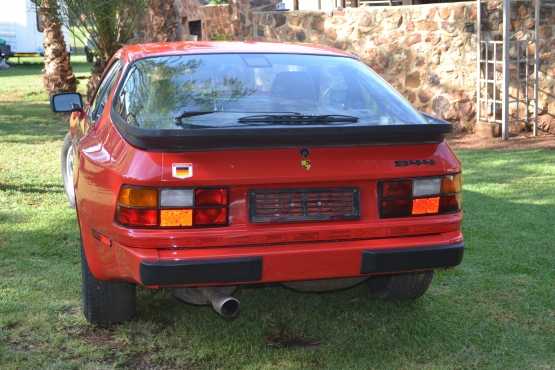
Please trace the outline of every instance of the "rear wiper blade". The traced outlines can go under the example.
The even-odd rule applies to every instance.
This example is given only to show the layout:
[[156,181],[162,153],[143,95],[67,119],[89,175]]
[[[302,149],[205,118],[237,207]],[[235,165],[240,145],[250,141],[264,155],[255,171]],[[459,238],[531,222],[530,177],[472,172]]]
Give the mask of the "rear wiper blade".
[[289,114],[260,114],[256,115],[253,115],[242,117],[238,119],[238,123],[272,123],[295,124],[330,123],[341,122],[354,123],[358,122],[359,118],[355,116],[335,114],[319,115]]
[[177,125],[181,125],[182,123],[182,119],[196,116],[205,115],[218,112],[219,111],[212,110],[214,111],[185,111],[180,114],[179,115],[174,117],[175,124]]

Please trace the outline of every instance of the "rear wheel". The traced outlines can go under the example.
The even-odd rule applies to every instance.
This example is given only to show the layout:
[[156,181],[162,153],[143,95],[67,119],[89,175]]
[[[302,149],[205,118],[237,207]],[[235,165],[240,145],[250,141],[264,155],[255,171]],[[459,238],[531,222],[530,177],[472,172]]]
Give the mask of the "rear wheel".
[[432,281],[434,273],[433,271],[427,271],[423,272],[409,273],[404,274],[394,275],[378,276],[369,278],[367,282],[370,295],[377,298],[397,300],[413,300],[422,296],[428,289]]
[[82,274],[82,290],[83,310],[86,320],[92,324],[100,326],[105,326],[130,320],[136,314],[136,289],[135,285],[124,282],[101,281],[94,278],[89,269],[85,254],[83,248],[81,248]]
[[62,176],[64,188],[70,207],[75,208],[75,194],[73,180],[73,171],[74,153],[72,145],[72,139],[70,133],[67,133],[64,139],[61,154],[61,166]]

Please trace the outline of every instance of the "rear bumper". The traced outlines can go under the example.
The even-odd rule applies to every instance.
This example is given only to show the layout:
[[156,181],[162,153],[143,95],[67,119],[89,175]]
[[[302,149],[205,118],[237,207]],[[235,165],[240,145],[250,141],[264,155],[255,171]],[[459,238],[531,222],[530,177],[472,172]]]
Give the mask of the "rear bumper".
[[462,233],[458,231],[426,235],[343,241],[311,242],[292,243],[202,248],[167,248],[161,249],[128,247],[117,242],[103,243],[92,236],[90,230],[82,232],[84,249],[91,273],[99,280],[122,280],[151,287],[235,285],[357,277],[379,274],[384,274],[449,267],[455,266],[461,262],[464,250]]
[[[255,283],[263,281],[263,269],[279,268],[279,266],[273,266],[261,256],[252,257],[246,257],[222,259],[203,259],[164,261],[144,261],[140,263],[140,279],[143,285],[178,285],[232,283]],[[359,275],[382,273],[395,273],[409,271],[451,267],[458,265],[462,260],[464,249],[464,242],[451,245],[444,245],[428,247],[369,250],[360,251],[360,258]],[[294,263],[293,259],[288,263]],[[287,260],[282,262],[287,264]],[[268,262],[270,266],[265,266]]]

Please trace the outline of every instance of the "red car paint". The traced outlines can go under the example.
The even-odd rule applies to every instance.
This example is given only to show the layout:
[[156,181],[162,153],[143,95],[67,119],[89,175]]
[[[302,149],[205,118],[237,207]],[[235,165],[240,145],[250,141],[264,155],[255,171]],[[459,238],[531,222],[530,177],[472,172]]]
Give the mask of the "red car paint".
[[[73,113],[71,124],[76,153],[74,176],[76,205],[84,250],[92,274],[99,280],[124,280],[142,285],[140,266],[142,262],[202,260],[256,256],[262,258],[262,274],[257,283],[350,277],[361,276],[362,252],[369,251],[455,245],[463,240],[461,229],[462,213],[406,218],[381,219],[378,210],[378,180],[434,176],[461,172],[460,163],[446,143],[399,144],[326,147],[310,147],[310,171],[300,166],[299,147],[284,148],[238,149],[185,152],[158,152],[141,150],[129,144],[111,121],[109,111],[116,88],[120,84],[121,74],[109,95],[104,111],[95,125],[91,125],[86,114]],[[216,228],[174,229],[144,229],[119,226],[114,220],[117,198],[122,185],[165,187],[223,186],[229,189],[229,226]],[[281,188],[329,188],[348,185],[360,189],[360,220],[255,225],[249,222],[247,196],[248,189]],[[261,43],[166,43],[126,46],[113,57],[123,63],[123,70],[135,60],[150,56],[196,53],[261,52],[308,53],[331,55],[344,55],[337,50],[304,46]],[[194,163],[194,177],[178,180],[172,176],[172,163]],[[434,160],[425,166],[395,166],[395,160]],[[221,282],[209,285],[226,285]]]

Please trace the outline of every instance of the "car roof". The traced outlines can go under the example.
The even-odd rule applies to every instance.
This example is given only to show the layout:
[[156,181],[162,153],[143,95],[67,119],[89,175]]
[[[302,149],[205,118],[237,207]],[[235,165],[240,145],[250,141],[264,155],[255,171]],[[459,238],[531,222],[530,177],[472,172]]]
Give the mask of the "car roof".
[[219,41],[215,42],[209,41],[185,41],[181,42],[163,42],[143,44],[128,45],[123,47],[118,53],[120,57],[130,62],[147,57],[158,56],[196,54],[241,53],[272,53],[320,55],[337,56],[357,58],[354,54],[329,47],[319,45],[270,42],[233,42]]

